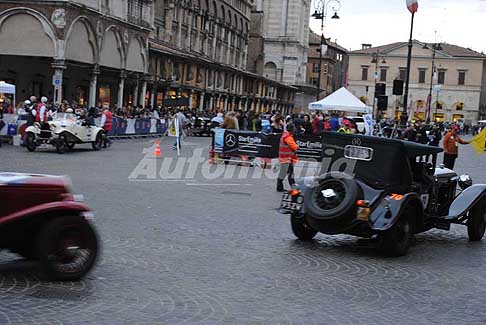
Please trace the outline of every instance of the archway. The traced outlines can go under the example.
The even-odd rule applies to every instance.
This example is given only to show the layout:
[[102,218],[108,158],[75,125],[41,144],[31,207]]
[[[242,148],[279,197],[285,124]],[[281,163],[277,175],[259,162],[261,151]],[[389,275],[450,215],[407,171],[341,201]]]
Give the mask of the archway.
[[264,75],[265,77],[270,79],[277,80],[277,67],[275,63],[273,62],[267,62],[264,67]]

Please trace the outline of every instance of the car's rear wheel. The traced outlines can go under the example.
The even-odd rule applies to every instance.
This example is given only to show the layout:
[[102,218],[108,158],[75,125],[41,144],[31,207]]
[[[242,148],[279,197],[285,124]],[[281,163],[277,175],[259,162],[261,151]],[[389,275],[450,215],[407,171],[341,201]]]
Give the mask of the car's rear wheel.
[[28,150],[28,151],[33,152],[36,150],[37,146],[36,141],[36,137],[32,132],[28,132],[26,135],[26,137],[25,144]]
[[414,215],[409,210],[401,215],[398,220],[393,227],[386,231],[381,234],[379,239],[381,251],[387,255],[397,257],[406,255],[411,244],[413,233],[412,228],[411,219]]
[[103,144],[103,141],[104,137],[102,132],[98,132],[98,133],[94,142],[92,142],[92,148],[97,151],[101,149]]
[[297,238],[303,241],[309,241],[313,239],[318,232],[310,226],[309,226],[304,217],[299,217],[293,214],[291,216],[291,227],[294,234]]
[[73,281],[81,279],[91,270],[95,263],[98,253],[98,241],[96,232],[89,222],[81,218],[73,216],[67,216],[50,220],[41,230],[36,240],[37,254],[43,270],[50,279],[61,281]]
[[484,196],[469,212],[469,218],[467,223],[468,235],[470,241],[481,241],[485,233],[486,227],[486,199]]

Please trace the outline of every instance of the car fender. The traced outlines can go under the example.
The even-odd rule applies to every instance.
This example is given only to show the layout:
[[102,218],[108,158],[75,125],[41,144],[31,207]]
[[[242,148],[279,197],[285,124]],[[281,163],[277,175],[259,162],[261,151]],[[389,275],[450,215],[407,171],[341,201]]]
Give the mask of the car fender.
[[40,133],[40,129],[34,126],[30,126],[26,128],[25,132],[27,133],[31,132],[30,133],[36,134],[34,135],[39,135]]
[[407,193],[409,194],[402,195],[394,194],[385,196],[377,205],[373,210],[369,218],[370,225],[373,230],[383,231],[391,228],[398,220],[407,206],[415,205],[419,210],[414,223],[417,223],[421,221],[423,217],[423,203],[419,196],[415,193]]
[[448,218],[452,219],[459,218],[465,215],[482,197],[486,196],[486,184],[476,184],[466,189],[454,199],[449,209],[449,216]]
[[97,127],[93,127],[92,133],[91,136],[91,140],[92,142],[96,141],[96,139],[97,135],[101,132],[103,132],[105,131],[101,128]]
[[54,202],[51,202],[39,205],[15,212],[9,215],[0,218],[0,226],[6,224],[10,223],[27,218],[37,216],[44,216],[50,214],[56,213],[63,212],[74,215],[78,215],[82,213],[92,211],[89,207],[83,203],[74,201],[58,201]]

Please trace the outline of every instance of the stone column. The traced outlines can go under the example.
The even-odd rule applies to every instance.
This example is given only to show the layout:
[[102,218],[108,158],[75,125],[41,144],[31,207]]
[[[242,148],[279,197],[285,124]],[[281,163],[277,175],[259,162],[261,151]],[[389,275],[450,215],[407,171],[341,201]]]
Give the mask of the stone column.
[[223,109],[225,110],[223,111],[227,111],[228,109],[228,100],[229,98],[228,97],[230,96],[226,95],[225,97]]
[[235,111],[236,110],[235,107],[236,102],[236,98],[237,97],[233,96],[232,101],[232,110]]
[[200,93],[199,107],[199,111],[203,111],[204,109],[204,103],[205,93],[203,92]]
[[192,110],[193,108],[193,95],[194,91],[191,89],[189,92],[189,109]]
[[147,88],[147,80],[143,79],[145,80],[142,80],[142,90],[141,95],[139,99],[139,105],[142,105],[143,108],[145,108],[145,103]]
[[56,61],[51,65],[54,69],[53,83],[54,85],[53,98],[53,102],[56,104],[61,104],[61,103],[63,99],[62,87],[63,83],[63,73],[66,68],[66,67],[63,61]]
[[99,67],[95,66],[92,72],[90,84],[89,99],[89,108],[94,107],[96,106],[97,92],[97,87],[98,77],[100,73]]
[[177,47],[181,48],[182,46],[182,10],[179,10],[179,14],[177,18],[178,23],[177,30]]
[[213,105],[214,102],[213,101],[214,94],[211,94],[209,102],[209,111],[213,111],[214,108]]
[[217,39],[218,31],[217,19],[214,20],[214,25],[215,25],[213,38],[212,43],[212,50],[211,57],[215,60],[217,60],[216,53],[217,53],[216,50]]
[[216,110],[217,112],[220,108],[220,99],[221,99],[219,94],[217,94],[216,97]]
[[118,97],[117,104],[118,108],[124,107],[123,106],[124,92],[124,88],[126,76],[126,72],[124,71],[122,71],[120,75],[120,80],[118,92]]
[[155,99],[157,95],[158,90],[158,86],[156,81],[154,81],[152,85],[152,88],[150,100],[150,105],[152,108],[152,110],[155,106]]
[[134,91],[133,103],[131,104],[135,107],[138,106],[139,96],[139,84],[140,82],[137,76],[136,85]]

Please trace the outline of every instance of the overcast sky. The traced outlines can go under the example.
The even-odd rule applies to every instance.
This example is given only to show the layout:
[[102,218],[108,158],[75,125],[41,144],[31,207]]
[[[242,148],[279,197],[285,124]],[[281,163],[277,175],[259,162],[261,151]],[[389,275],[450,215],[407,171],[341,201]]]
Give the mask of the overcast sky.
[[[411,15],[406,6],[406,0],[340,0],[342,5],[338,13],[341,18],[340,20],[329,19],[333,14],[331,7],[336,5],[330,2],[328,18],[324,30],[325,35],[333,40],[337,39],[338,43],[346,48],[355,50],[360,49],[362,43],[370,43],[374,46],[386,44],[398,41],[408,41],[410,30],[410,23]],[[437,41],[468,47],[480,52],[486,52],[486,0],[419,0],[419,11],[415,16],[414,39],[429,42],[434,42],[434,31],[437,31]],[[320,34],[320,22],[311,17],[311,28]],[[314,4],[310,7],[314,12]]]

